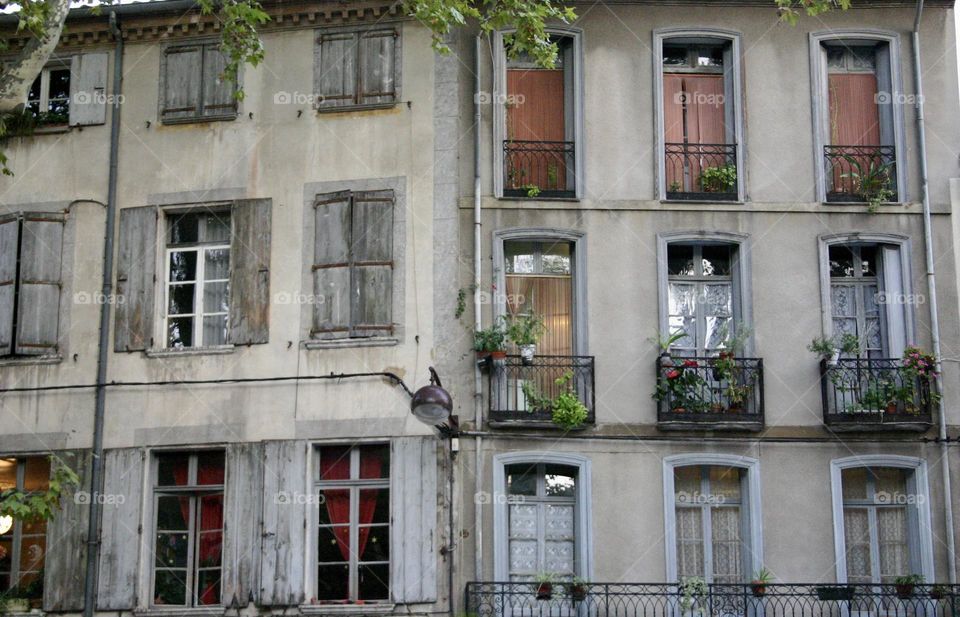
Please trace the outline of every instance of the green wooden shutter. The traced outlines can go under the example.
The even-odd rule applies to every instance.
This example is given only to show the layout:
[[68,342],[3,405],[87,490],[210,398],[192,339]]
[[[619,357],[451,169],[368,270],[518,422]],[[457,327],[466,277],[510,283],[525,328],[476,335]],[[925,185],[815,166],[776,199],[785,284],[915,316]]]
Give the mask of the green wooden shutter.
[[230,254],[230,326],[229,341],[234,344],[254,344],[267,343],[269,338],[271,219],[271,199],[247,199],[234,202],[231,215],[233,229]]
[[199,116],[201,101],[201,79],[203,46],[197,45],[189,45],[168,48],[163,54],[162,76],[160,98],[160,110],[161,120],[165,122],[189,120]]
[[398,34],[397,30],[393,28],[363,32],[360,37],[360,87],[359,104],[381,104],[394,102],[396,98],[395,80],[397,59],[396,54]]
[[318,195],[315,202],[315,233],[313,271],[314,292],[312,337],[320,338],[341,338],[350,336],[350,313],[351,309],[350,266],[351,199],[349,191]]
[[226,67],[226,58],[220,50],[218,45],[211,44],[203,46],[202,93],[202,117],[231,117],[236,115],[235,84],[223,78],[223,73]]
[[10,355],[13,351],[13,329],[19,240],[20,232],[20,221],[18,215],[11,215],[0,218],[0,355]]
[[351,305],[352,327],[355,336],[368,336],[387,335],[393,332],[392,306],[393,300],[393,221],[394,195],[392,190],[355,192],[353,200],[351,250],[353,267],[351,274],[352,301]]
[[30,213],[23,216],[21,233],[19,293],[15,353],[25,355],[43,355],[55,352],[57,347],[61,286],[61,270],[64,218],[62,214],[52,213]]
[[320,33],[317,39],[314,80],[317,97],[317,108],[333,108],[357,104],[357,33]]

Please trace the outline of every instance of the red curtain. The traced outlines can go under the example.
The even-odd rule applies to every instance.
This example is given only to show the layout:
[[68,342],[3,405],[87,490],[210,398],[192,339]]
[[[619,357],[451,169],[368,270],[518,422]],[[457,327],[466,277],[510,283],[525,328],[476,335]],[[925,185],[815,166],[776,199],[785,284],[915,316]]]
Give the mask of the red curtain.
[[[566,140],[564,101],[564,75],[562,70],[524,69],[508,69],[507,74],[507,140],[549,142],[561,142]],[[561,190],[566,187],[566,162],[562,150],[537,153],[515,154],[509,159],[508,188],[515,188],[532,184],[542,189]]]
[[[198,552],[201,568],[206,564],[210,567],[221,565],[223,514],[223,498],[222,494],[199,497],[199,507],[200,511]],[[224,469],[222,465],[199,465],[197,483],[203,485],[222,484],[224,480]],[[215,579],[207,584],[198,596],[199,605],[219,604],[219,581]],[[185,459],[174,466],[173,472],[176,485],[187,485],[188,461]],[[179,502],[184,522],[189,520],[189,497],[180,497]]]
[[[727,134],[725,122],[725,89],[723,76],[718,74],[675,74],[665,73],[663,77],[664,117],[664,139],[666,143],[707,144],[727,144]],[[687,154],[678,153],[666,158],[666,176],[667,186],[678,186],[685,191],[700,191],[700,173],[702,168],[715,167],[726,163],[722,156],[712,155],[701,157],[694,148]]]
[[[332,528],[344,561],[349,559],[350,552],[349,541],[350,503],[349,491],[341,489],[324,490],[324,500],[330,522],[334,525],[344,525]],[[321,477],[332,479],[345,479],[350,477],[350,457],[334,450],[335,456],[326,456],[321,452]],[[359,525],[366,525],[372,522],[377,503],[377,496],[381,489],[360,490],[359,507]],[[379,457],[360,455],[360,478],[380,478],[382,471],[382,462]],[[357,553],[358,557],[362,555],[369,536],[369,527],[361,527],[359,531]]]

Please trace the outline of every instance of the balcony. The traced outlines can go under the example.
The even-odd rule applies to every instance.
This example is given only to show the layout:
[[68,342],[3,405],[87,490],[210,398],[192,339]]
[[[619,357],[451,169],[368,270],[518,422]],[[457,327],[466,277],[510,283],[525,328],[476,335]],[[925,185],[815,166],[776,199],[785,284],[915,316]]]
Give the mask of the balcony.
[[842,146],[829,145],[824,147],[824,156],[826,191],[826,202],[868,203],[872,205],[897,201],[895,148],[891,146]]
[[576,197],[575,184],[575,144],[571,141],[524,141],[508,140],[503,142],[504,168],[504,195],[510,197],[572,198]]
[[489,371],[489,421],[491,426],[512,427],[553,427],[553,413],[549,402],[565,392],[574,393],[587,410],[587,417],[584,424],[590,425],[595,423],[594,375],[594,356],[554,356],[536,355],[530,364],[525,363],[520,356],[508,355],[504,360],[491,360]]
[[666,143],[664,153],[666,188],[666,199],[673,200],[718,201],[736,201],[738,197],[737,148],[736,144],[712,144]]
[[725,355],[716,357],[674,358],[659,356],[656,361],[657,389],[655,397],[658,401],[658,427],[662,430],[703,430],[758,431],[764,427],[763,364],[762,359],[750,358],[736,358]]
[[901,358],[891,359],[839,359],[834,365],[823,359],[820,364],[822,401],[825,425],[836,431],[886,431],[891,430],[924,432],[932,426],[932,404],[937,396],[928,378],[913,375],[903,368]]
[[710,584],[703,596],[683,595],[676,584],[600,583],[573,584],[566,582],[554,582],[549,596],[534,582],[495,583],[491,582],[471,582],[466,585],[466,614],[481,617],[682,617],[950,617],[957,616],[959,587],[951,585],[825,584]]

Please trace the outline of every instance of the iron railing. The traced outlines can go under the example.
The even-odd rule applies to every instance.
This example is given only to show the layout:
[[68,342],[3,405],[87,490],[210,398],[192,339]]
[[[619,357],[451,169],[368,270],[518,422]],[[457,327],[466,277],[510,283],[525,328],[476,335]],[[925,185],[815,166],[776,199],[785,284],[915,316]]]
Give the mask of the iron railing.
[[658,413],[658,425],[664,429],[702,428],[741,430],[759,430],[763,428],[764,409],[763,362],[760,358],[710,357],[679,357],[659,356],[656,361]]
[[957,617],[959,587],[954,585],[830,584],[710,584],[702,596],[682,593],[678,584],[588,583],[577,586],[569,582],[552,583],[552,592],[547,598],[534,582],[472,582],[466,584],[465,599],[466,614],[475,617]]
[[716,144],[666,143],[664,153],[666,188],[667,199],[680,200],[734,201],[738,199],[738,188],[739,176],[737,166],[736,144]]
[[489,381],[489,420],[493,422],[532,423],[548,423],[552,421],[552,411],[548,402],[564,392],[573,392],[587,409],[586,425],[595,423],[594,368],[594,356],[569,356],[535,355],[531,363],[526,363],[520,356],[508,355],[504,360],[490,360]]
[[504,194],[508,196],[523,197],[575,197],[575,144],[571,141],[527,141],[507,140],[503,142],[504,166]]
[[831,427],[852,430],[892,429],[925,430],[932,422],[932,402],[936,394],[929,378],[915,375],[905,370],[900,359],[853,359],[838,359],[835,364],[823,359],[820,364],[822,401],[825,424]]
[[896,167],[895,148],[891,146],[861,146],[827,145],[824,149],[824,158],[827,202],[895,202],[898,198],[896,182]]

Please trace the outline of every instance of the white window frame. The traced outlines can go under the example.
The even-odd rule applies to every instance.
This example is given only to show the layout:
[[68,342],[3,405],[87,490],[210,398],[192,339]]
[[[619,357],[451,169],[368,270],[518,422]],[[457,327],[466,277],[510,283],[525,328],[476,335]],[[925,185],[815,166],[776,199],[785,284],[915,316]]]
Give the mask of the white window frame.
[[665,530],[665,560],[667,581],[677,581],[678,573],[675,490],[674,472],[677,467],[704,466],[732,467],[741,469],[745,477],[741,499],[741,516],[745,519],[744,526],[747,531],[742,538],[747,559],[748,571],[744,573],[746,578],[763,567],[763,546],[760,465],[758,459],[744,456],[711,453],[673,455],[663,459],[663,495]]
[[[827,84],[828,72],[825,49],[825,44],[847,41],[854,44],[884,44],[888,46],[890,75],[883,78],[889,80],[892,111],[892,133],[896,164],[897,200],[902,203],[908,203],[907,179],[904,147],[905,141],[903,109],[903,91],[901,71],[899,35],[895,32],[875,29],[837,29],[810,33],[809,42],[811,86],[811,103],[813,126],[814,165],[816,193],[816,200],[826,204],[827,181],[825,176],[824,147],[827,143],[829,122],[829,100]],[[881,76],[877,73],[879,89]]]
[[910,531],[918,536],[916,549],[920,572],[916,573],[923,575],[926,581],[935,581],[931,516],[927,466],[926,461],[920,458],[896,455],[861,455],[832,460],[830,466],[836,570],[837,582],[844,584],[848,582],[844,522],[843,514],[842,471],[850,468],[871,467],[888,467],[902,469],[910,472],[907,479],[907,492],[917,496],[914,514],[918,529]]
[[[70,94],[74,77],[72,70],[72,59],[68,57],[62,58],[52,59],[45,65],[36,79],[40,79],[40,99],[33,99],[39,104],[39,113],[43,113],[48,110],[50,99],[49,95],[50,85],[50,72],[56,70],[66,70],[71,72],[71,88],[68,92],[67,100],[68,118],[64,124],[69,124],[69,114],[70,106],[72,102]],[[32,101],[29,98],[29,91],[28,91],[26,103],[28,108]]]
[[522,451],[495,455],[493,461],[493,496],[487,503],[493,505],[494,537],[494,581],[509,581],[509,518],[506,481],[506,467],[516,464],[536,464],[540,463],[570,466],[577,469],[575,528],[575,561],[579,571],[576,575],[586,580],[593,580],[593,558],[591,480],[591,461],[586,457],[574,454],[539,451]]
[[657,191],[657,199],[667,200],[666,171],[664,151],[665,145],[663,91],[663,45],[673,39],[711,39],[729,44],[729,53],[724,55],[729,56],[731,63],[731,79],[724,82],[732,84],[732,92],[726,94],[732,95],[734,130],[733,136],[736,144],[737,186],[737,202],[744,202],[746,198],[746,147],[743,120],[741,50],[741,33],[731,30],[712,28],[666,28],[653,30],[653,66],[654,86],[653,101],[656,121],[655,140],[656,145],[655,172]]
[[[231,241],[214,243],[198,243],[191,245],[171,246],[169,240],[169,224],[172,217],[192,211],[226,212],[230,214],[231,240],[233,235],[233,213],[229,203],[218,203],[187,208],[175,208],[163,209],[158,233],[163,240],[162,263],[157,271],[163,273],[163,303],[159,308],[161,312],[161,319],[157,321],[163,327],[156,340],[163,341],[159,348],[167,350],[188,350],[233,347],[229,342],[212,346],[205,346],[203,340],[203,317],[227,315],[229,331],[229,311],[203,312],[203,287],[208,283],[230,282],[229,272],[226,279],[205,280],[205,252],[211,250],[227,250],[231,261],[230,272],[232,272],[232,260]],[[170,281],[170,255],[175,252],[197,252],[196,279],[191,283],[195,285],[193,313],[187,314],[169,315],[170,289],[175,284]],[[182,348],[170,346],[168,339],[169,323],[171,319],[179,319],[190,317],[193,321],[193,344]],[[177,285],[189,283],[184,281],[175,283]]]
[[[583,29],[556,25],[552,25],[545,28],[546,34],[571,38],[573,65],[573,83],[571,84],[573,103],[572,127],[574,147],[574,199],[582,199],[584,195],[584,175],[586,157],[584,150],[584,104]],[[505,34],[513,33],[516,29],[506,29],[493,32],[492,42],[493,92],[493,164],[492,173],[495,198],[504,199],[504,164],[503,143],[506,138],[507,64],[503,38]]]

